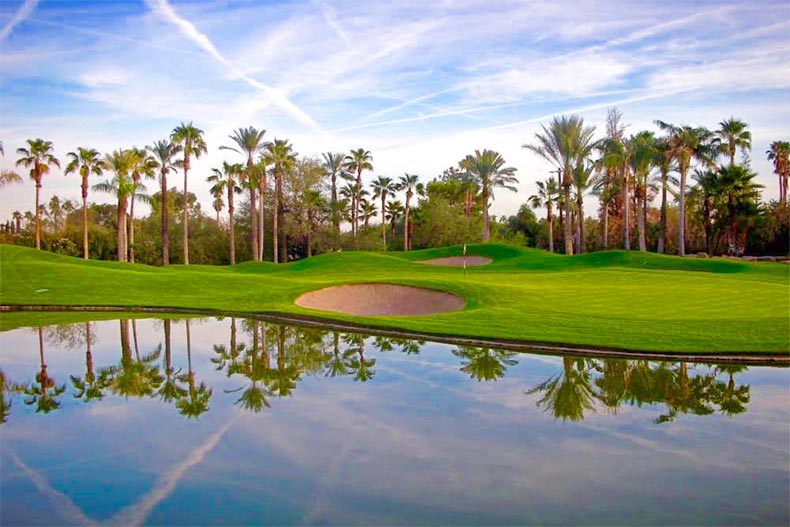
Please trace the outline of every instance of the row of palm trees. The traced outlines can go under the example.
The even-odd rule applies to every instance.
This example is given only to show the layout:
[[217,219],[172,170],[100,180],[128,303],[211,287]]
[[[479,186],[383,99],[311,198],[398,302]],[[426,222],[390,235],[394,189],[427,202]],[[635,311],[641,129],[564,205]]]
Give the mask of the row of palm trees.
[[[641,131],[626,138],[620,111],[611,108],[607,117],[606,134],[602,139],[594,139],[595,127],[585,125],[583,118],[576,116],[557,116],[535,136],[535,142],[522,146],[553,164],[558,177],[537,182],[537,193],[529,198],[533,207],[546,207],[549,236],[549,249],[553,251],[553,207],[559,208],[566,254],[574,254],[574,236],[576,241],[576,252],[585,252],[583,197],[589,191],[599,196],[601,202],[603,246],[608,249],[609,223],[613,205],[620,222],[623,249],[630,249],[632,236],[630,230],[632,215],[636,216],[639,250],[646,251],[646,217],[653,172],[661,194],[658,252],[663,253],[666,246],[668,193],[674,180],[669,173],[676,172],[679,176],[676,195],[679,207],[678,250],[680,255],[685,255],[688,181],[691,166],[697,164],[694,179],[716,179],[729,204],[730,228],[728,234],[730,244],[736,243],[735,204],[740,199],[757,199],[759,186],[751,180],[757,175],[748,166],[748,153],[751,148],[751,135],[745,122],[732,118],[722,121],[716,130],[654,121],[664,135],[659,137],[653,131]],[[785,142],[773,142],[767,154],[774,163],[780,182],[780,201],[785,204],[788,175],[787,149]],[[745,162],[737,165],[735,158],[738,151],[744,155]],[[717,165],[718,158],[724,156],[726,164]]]

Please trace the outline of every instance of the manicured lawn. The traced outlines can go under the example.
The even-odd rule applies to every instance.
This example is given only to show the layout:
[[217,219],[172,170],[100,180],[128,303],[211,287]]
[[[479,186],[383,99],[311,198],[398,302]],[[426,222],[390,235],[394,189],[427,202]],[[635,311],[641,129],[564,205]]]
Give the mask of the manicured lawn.
[[[719,259],[682,258],[645,253],[616,251],[567,257],[537,250],[495,245],[469,246],[469,253],[493,258],[491,265],[467,269],[422,265],[415,260],[461,255],[461,246],[404,253],[333,253],[285,265],[247,262],[233,267],[173,266],[162,268],[112,262],[86,261],[4,244],[0,248],[0,304],[22,304],[194,308],[256,313],[271,312],[313,316],[368,325],[447,335],[509,339],[657,351],[698,352],[790,352],[790,265],[774,263],[752,263]],[[456,293],[467,299],[467,307],[461,312],[420,317],[356,317],[305,310],[293,304],[294,298],[306,291],[338,283],[383,282],[426,287]],[[4,314],[0,315],[0,330],[30,324],[35,314]]]

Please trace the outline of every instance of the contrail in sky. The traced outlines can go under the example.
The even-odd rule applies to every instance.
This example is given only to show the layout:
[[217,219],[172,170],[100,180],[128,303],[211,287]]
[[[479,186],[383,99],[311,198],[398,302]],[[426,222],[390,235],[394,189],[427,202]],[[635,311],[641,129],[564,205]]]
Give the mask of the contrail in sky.
[[38,4],[38,0],[26,0],[14,16],[0,31],[0,42],[3,42],[10,34],[15,26],[27,18],[36,7]]
[[182,34],[191,40],[218,62],[224,66],[233,75],[267,94],[273,103],[283,109],[300,122],[316,131],[320,131],[320,128],[314,120],[300,108],[288,99],[282,91],[258,81],[247,75],[223,56],[207,36],[199,31],[194,24],[178,15],[166,0],[145,0],[152,11],[161,16],[167,21],[175,25]]

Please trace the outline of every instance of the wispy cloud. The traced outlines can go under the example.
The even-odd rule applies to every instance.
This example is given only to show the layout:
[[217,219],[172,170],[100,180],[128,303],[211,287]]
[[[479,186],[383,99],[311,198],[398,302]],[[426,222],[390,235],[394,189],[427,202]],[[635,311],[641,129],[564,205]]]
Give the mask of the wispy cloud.
[[273,103],[281,108],[305,125],[316,131],[320,130],[318,124],[304,111],[288,99],[282,91],[254,79],[245,74],[222,55],[207,36],[199,31],[194,24],[179,16],[166,0],[146,0],[149,7],[167,21],[177,27],[182,34],[194,42],[210,56],[225,67],[234,76],[242,80],[251,86],[263,91],[271,99]]
[[34,10],[38,4],[38,0],[26,0],[10,21],[0,29],[0,43],[2,43],[11,33],[16,25],[17,25],[28,17]]

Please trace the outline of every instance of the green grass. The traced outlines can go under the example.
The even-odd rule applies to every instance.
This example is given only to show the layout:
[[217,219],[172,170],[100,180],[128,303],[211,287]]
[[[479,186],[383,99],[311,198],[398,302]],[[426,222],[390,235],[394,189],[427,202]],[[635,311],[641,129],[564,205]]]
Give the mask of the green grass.
[[[787,353],[790,349],[790,265],[766,262],[755,263],[718,259],[683,258],[636,252],[610,251],[568,257],[537,250],[498,245],[470,245],[468,253],[493,258],[491,265],[467,269],[422,265],[417,260],[461,254],[461,246],[401,253],[332,253],[284,265],[248,262],[232,267],[190,266],[153,267],[113,262],[86,261],[4,244],[0,248],[0,304],[120,306],[211,309],[221,311],[319,316],[330,320],[427,333],[654,351],[707,353],[736,352]],[[356,317],[305,310],[292,303],[300,293],[332,285],[357,282],[388,282],[450,291],[467,298],[467,307],[461,312],[421,317]],[[32,314],[14,315],[0,315],[0,330],[31,324]]]

